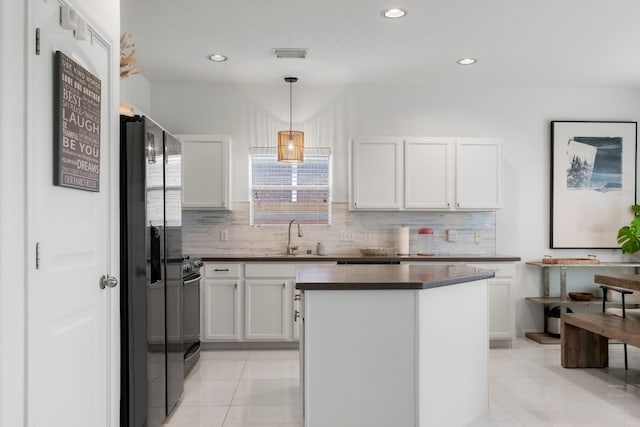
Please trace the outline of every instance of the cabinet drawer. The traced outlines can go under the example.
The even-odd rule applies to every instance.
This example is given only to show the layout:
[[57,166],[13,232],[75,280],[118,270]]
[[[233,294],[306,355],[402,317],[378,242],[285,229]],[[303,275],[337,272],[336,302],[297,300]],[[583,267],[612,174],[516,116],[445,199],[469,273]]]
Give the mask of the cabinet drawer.
[[294,278],[296,275],[296,265],[292,263],[283,264],[265,263],[249,263],[245,265],[245,277],[265,278],[272,277],[289,277]]
[[225,263],[205,263],[205,278],[237,278],[241,277],[241,264]]

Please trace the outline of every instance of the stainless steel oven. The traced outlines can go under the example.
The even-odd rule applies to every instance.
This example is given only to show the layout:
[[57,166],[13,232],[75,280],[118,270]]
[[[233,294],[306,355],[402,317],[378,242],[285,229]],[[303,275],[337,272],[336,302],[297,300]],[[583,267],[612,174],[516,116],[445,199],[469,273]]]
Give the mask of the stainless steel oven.
[[203,264],[201,260],[185,257],[183,268],[183,324],[184,346],[184,376],[186,377],[193,368],[199,359],[200,353],[200,290],[201,276],[200,269]]

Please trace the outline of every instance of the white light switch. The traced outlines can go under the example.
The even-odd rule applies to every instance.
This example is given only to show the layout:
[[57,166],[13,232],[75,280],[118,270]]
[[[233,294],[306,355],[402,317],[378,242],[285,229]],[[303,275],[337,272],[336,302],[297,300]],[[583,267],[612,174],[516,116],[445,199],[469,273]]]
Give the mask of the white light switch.
[[229,231],[225,229],[220,231],[220,241],[223,242],[227,242],[229,237],[228,232]]

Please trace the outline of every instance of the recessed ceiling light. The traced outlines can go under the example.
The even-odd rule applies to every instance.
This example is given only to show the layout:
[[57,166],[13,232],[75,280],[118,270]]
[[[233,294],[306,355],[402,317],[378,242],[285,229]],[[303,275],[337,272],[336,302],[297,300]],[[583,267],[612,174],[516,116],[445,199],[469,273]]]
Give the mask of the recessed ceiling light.
[[383,17],[393,19],[402,17],[406,15],[406,11],[398,8],[390,8],[382,11],[381,14]]
[[463,65],[469,65],[473,64],[477,62],[477,60],[473,58],[462,58],[457,61],[458,64]]
[[221,54],[212,54],[208,56],[208,59],[214,62],[223,62],[227,61],[228,58],[225,56]]

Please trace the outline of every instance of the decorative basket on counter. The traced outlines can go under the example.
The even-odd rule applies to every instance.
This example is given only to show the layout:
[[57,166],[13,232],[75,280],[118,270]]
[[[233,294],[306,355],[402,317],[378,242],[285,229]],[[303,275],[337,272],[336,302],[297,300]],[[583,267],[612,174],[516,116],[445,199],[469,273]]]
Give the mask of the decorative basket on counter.
[[362,254],[362,255],[369,256],[388,256],[391,252],[390,248],[380,247],[370,247],[366,248],[359,249]]

